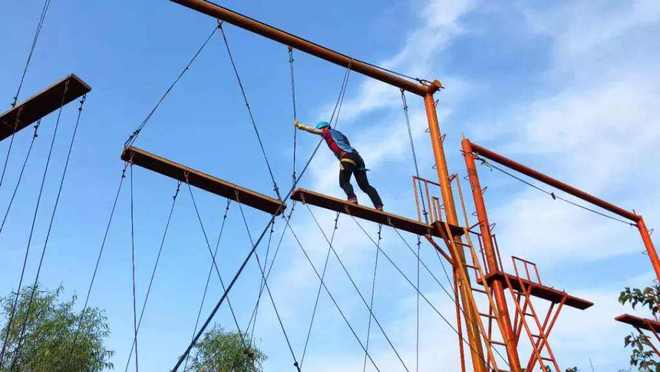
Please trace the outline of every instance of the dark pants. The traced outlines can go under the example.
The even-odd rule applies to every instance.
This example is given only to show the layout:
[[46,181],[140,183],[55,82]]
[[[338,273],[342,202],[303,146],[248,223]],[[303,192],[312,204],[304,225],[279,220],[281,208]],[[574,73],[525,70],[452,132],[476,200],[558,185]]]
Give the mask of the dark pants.
[[355,199],[356,197],[352,186],[350,182],[351,175],[355,175],[355,178],[360,189],[368,195],[376,208],[383,206],[380,196],[374,187],[370,185],[367,177],[365,164],[359,153],[354,152],[352,153],[346,154],[340,159],[341,163],[341,169],[339,175],[339,180],[340,186],[345,192],[349,199]]

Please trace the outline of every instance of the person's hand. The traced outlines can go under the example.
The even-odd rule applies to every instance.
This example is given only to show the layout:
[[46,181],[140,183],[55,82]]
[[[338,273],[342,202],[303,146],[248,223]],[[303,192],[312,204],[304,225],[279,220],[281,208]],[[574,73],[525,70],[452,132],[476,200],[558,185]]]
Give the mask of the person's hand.
[[294,122],[294,127],[298,128],[299,129],[303,127],[302,121],[301,123],[298,119],[295,119]]

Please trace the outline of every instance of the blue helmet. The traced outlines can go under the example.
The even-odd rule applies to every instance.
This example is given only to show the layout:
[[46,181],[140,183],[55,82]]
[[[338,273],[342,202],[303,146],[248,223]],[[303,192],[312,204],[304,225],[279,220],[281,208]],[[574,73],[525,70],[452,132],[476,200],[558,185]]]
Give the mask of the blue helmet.
[[330,123],[326,121],[321,121],[317,123],[316,126],[317,129],[321,129],[330,127]]

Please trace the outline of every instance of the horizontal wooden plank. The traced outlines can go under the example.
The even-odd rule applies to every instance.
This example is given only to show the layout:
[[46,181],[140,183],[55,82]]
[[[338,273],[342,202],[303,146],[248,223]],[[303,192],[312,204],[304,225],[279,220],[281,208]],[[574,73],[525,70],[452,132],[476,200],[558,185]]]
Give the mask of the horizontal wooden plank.
[[631,325],[638,328],[648,330],[654,332],[660,331],[660,322],[656,321],[656,320],[639,317],[632,315],[628,314],[625,314],[615,317],[617,321]]
[[525,290],[531,287],[531,295],[556,303],[560,303],[566,295],[565,305],[582,310],[586,309],[594,305],[592,302],[570,295],[563,291],[550,287],[539,284],[517,276],[499,271],[486,275],[486,279],[489,285],[498,278],[506,289],[510,282],[510,284],[514,290],[521,291]]
[[[443,229],[436,229],[430,225],[424,224],[414,220],[364,206],[351,203],[345,200],[333,197],[305,189],[299,188],[293,192],[291,199],[314,205],[323,208],[354,216],[360,218],[406,231],[419,235],[429,235],[441,237]],[[457,226],[449,226],[455,236],[459,236],[463,234],[463,229]]]
[[72,74],[57,82],[6,112],[0,115],[0,141],[23,129],[54,111],[74,100],[91,91],[91,87],[75,75]]
[[173,178],[182,182],[186,182],[193,186],[263,211],[272,214],[278,215],[282,213],[286,207],[281,201],[202,172],[177,163],[133,146],[127,146],[122,153],[121,159],[163,175]]

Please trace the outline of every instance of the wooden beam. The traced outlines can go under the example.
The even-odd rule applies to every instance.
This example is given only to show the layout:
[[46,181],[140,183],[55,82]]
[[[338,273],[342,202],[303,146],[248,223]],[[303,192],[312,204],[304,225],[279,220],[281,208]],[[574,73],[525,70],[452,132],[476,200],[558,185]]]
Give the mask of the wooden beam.
[[[354,204],[344,200],[304,189],[300,188],[293,192],[291,199],[314,205],[323,208],[335,211],[381,224],[390,226],[419,235],[430,235],[439,237],[443,237],[442,231],[431,226],[414,220],[360,205]],[[461,236],[464,232],[462,228],[457,226],[450,226],[452,233],[456,236]]]
[[616,317],[615,318],[617,321],[631,325],[638,328],[648,330],[654,332],[660,331],[660,322],[650,319],[643,318],[635,316],[628,314],[624,314]]
[[122,153],[121,158],[123,160],[194,186],[207,191],[263,211],[272,214],[278,215],[282,213],[286,207],[281,201],[251,190],[185,166],[133,146],[127,146]]
[[505,288],[510,284],[514,290],[521,291],[528,290],[531,286],[531,295],[548,300],[555,303],[559,303],[566,295],[565,305],[582,310],[586,309],[594,305],[592,302],[570,295],[563,291],[536,283],[520,277],[500,271],[497,271],[486,276],[486,279],[489,284],[494,282],[496,280],[500,280]]
[[74,100],[91,91],[91,87],[75,75],[72,74],[57,82],[11,109],[0,115],[0,141],[23,129],[54,111]]

